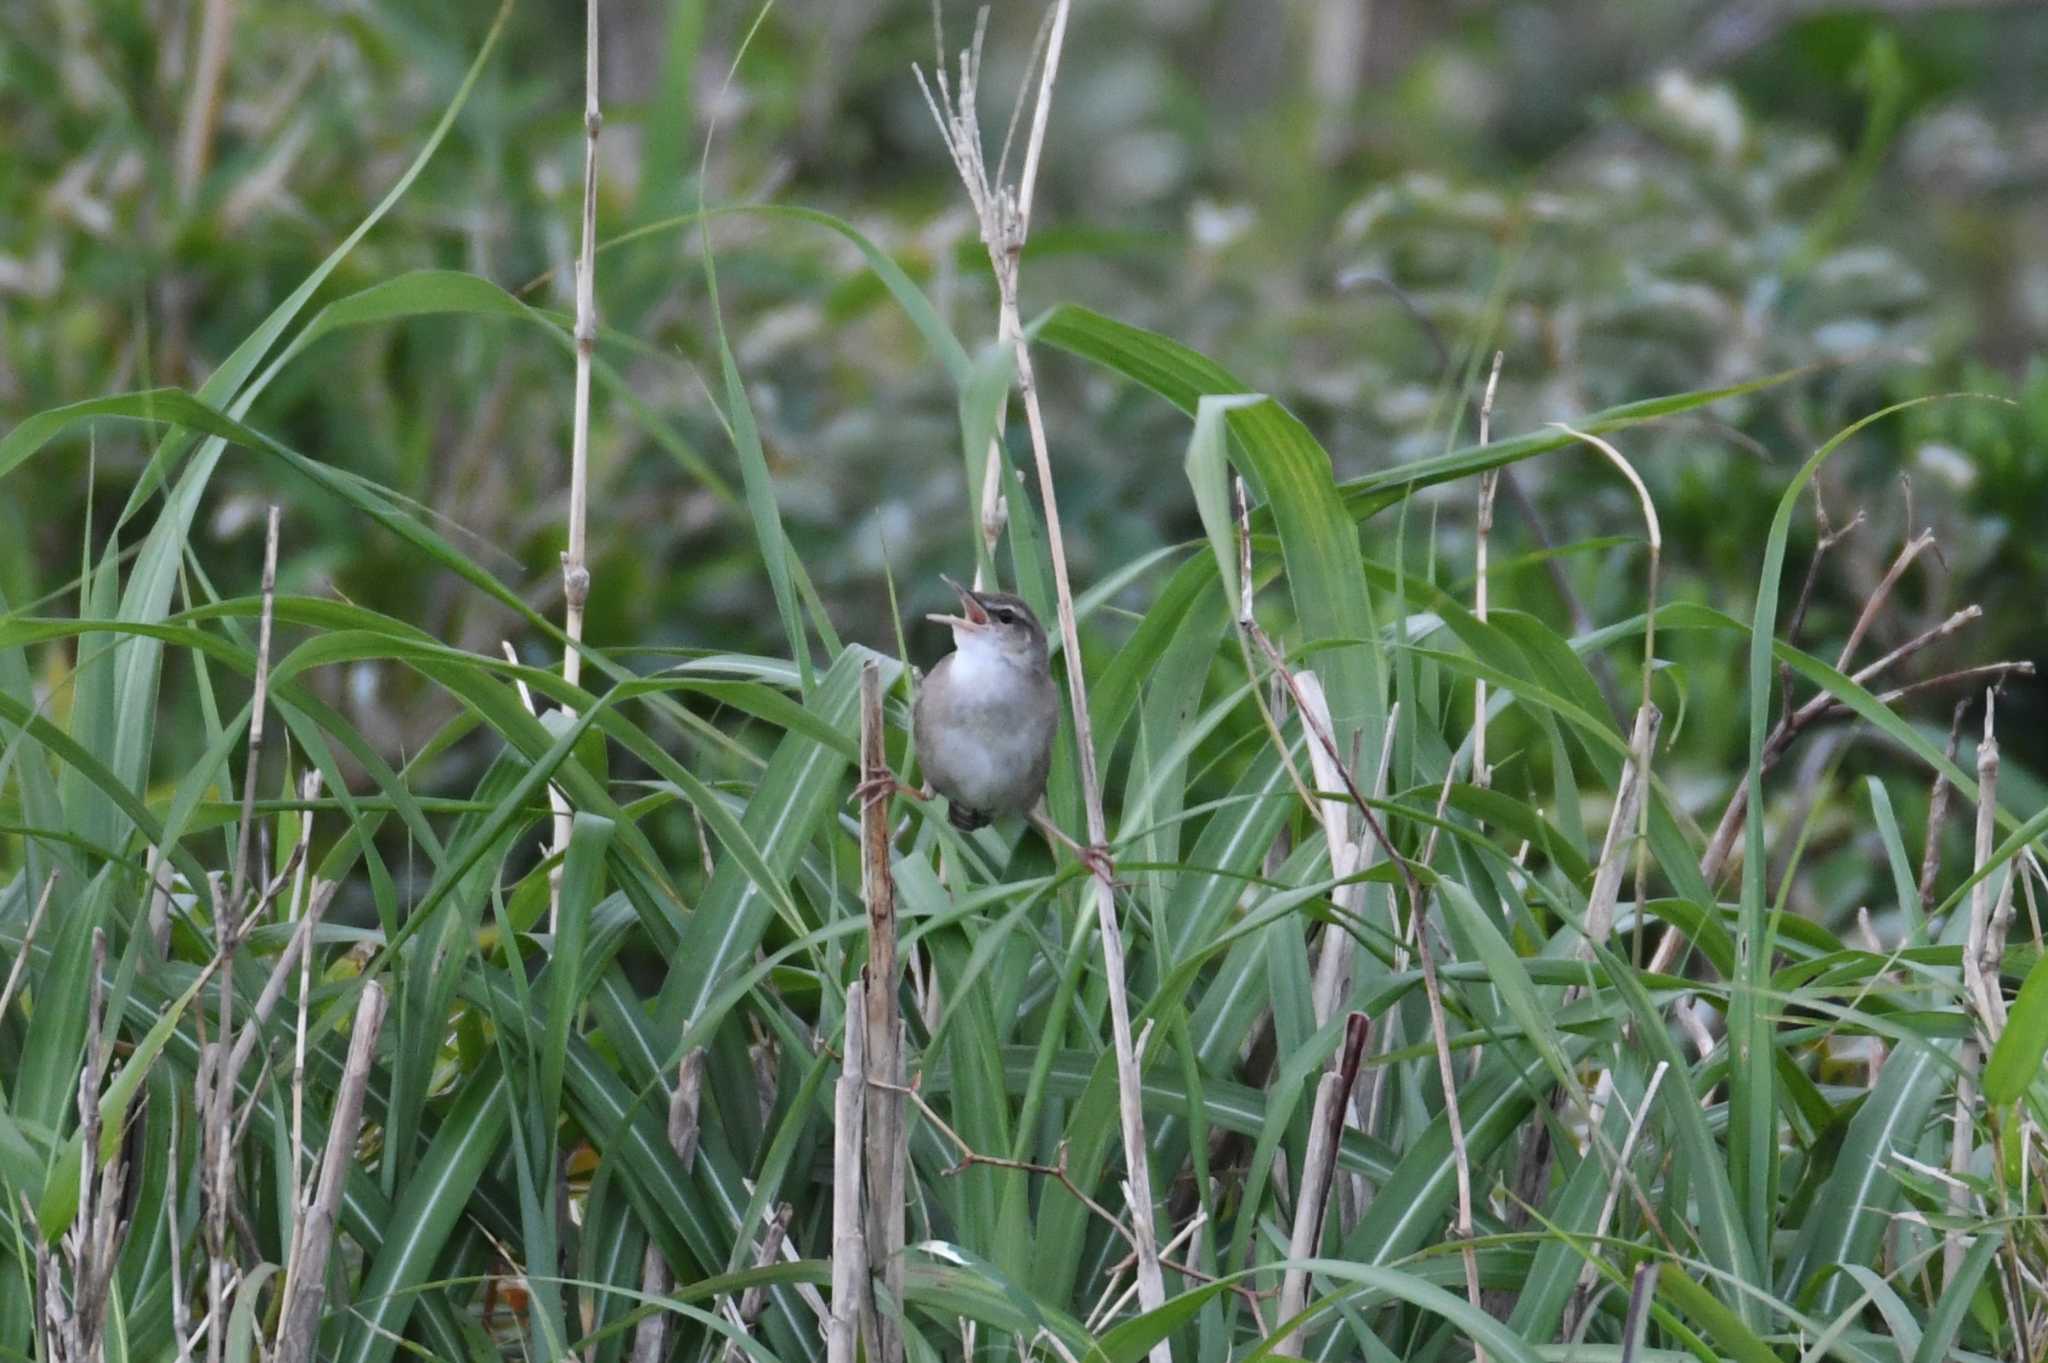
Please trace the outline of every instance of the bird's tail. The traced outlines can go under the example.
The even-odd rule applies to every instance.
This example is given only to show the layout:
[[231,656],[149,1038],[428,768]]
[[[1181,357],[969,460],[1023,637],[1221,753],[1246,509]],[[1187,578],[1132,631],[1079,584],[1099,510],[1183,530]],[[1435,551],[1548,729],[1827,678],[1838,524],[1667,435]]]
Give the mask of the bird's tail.
[[948,801],[948,821],[957,829],[963,832],[973,832],[988,825],[990,821],[989,815],[966,807],[957,801]]

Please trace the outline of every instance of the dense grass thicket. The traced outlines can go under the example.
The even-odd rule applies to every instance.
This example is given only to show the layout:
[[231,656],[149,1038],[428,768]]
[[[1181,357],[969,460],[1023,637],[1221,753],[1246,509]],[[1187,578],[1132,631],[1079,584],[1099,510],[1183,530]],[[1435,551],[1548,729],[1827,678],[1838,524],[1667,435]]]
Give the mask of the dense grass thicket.
[[[594,30],[541,13],[126,5],[0,18],[23,148],[0,182],[71,273],[42,289],[29,238],[9,239],[0,468],[0,930],[0,1357],[12,1359],[1171,1360],[2039,1360],[2048,1349],[2048,965],[2042,964],[2041,548],[2023,509],[2048,486],[2048,387],[2030,317],[1985,321],[1941,288],[2026,271],[1986,247],[1932,283],[1904,262],[1955,224],[1883,214],[1974,53],[1991,111],[2047,27],[1699,29],[1689,58],[1631,81],[1596,132],[1543,108],[1475,154],[1449,124],[1390,134],[1399,107],[1457,107],[1502,35],[1393,29],[1413,66],[1376,93],[1311,73],[1268,120],[1209,126],[1262,77],[1235,5],[944,17],[981,55],[932,61],[923,6],[738,13],[683,1]],[[1021,593],[1054,633],[1065,713],[1046,811],[1099,865],[1016,820],[961,834],[921,796],[907,728],[943,567]],[[1745,59],[1753,82],[1820,61],[1844,102],[1751,116],[1714,71]],[[1143,140],[1110,88],[1165,83],[1174,45],[1220,78],[1170,99],[1182,140]],[[278,91],[193,111],[173,91],[223,79],[209,59],[294,51]],[[582,118],[583,57],[635,71],[632,97]],[[1300,6],[1298,45],[1354,42],[1333,4]],[[1182,228],[1118,211],[1174,194]]]

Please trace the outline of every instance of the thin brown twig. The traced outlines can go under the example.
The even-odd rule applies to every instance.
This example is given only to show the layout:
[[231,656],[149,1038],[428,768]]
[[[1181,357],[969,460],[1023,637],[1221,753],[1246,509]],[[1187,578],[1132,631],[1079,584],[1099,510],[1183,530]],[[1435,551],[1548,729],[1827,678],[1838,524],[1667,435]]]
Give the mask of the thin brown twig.
[[[1785,633],[1787,642],[1797,646],[1824,560],[1831,550],[1866,521],[1866,514],[1861,508],[1839,531],[1830,525],[1819,487],[1816,483],[1814,490],[1817,537],[1815,550],[1809,561],[1800,592]],[[1789,663],[1780,662],[1779,673],[1783,711],[1788,714],[1793,708],[1793,677]]]
[[4,988],[0,988],[0,1019],[4,1019],[18,988],[61,871],[53,870],[46,879],[22,938],[20,950],[10,967]]
[[[1700,874],[1710,885],[1720,876],[1747,816],[1747,779],[1737,785],[1700,861]],[[1851,674],[1849,679],[1863,686],[1872,678],[1981,616],[1981,608],[1972,604]],[[1824,692],[1783,717],[1765,740],[1761,768],[1767,774],[1804,729],[1831,709],[1834,697]],[[1650,966],[1651,972],[1668,972],[1686,940],[1675,928],[1667,931]]]
[[[1954,686],[1990,682],[1995,690],[2013,677],[2030,677],[2036,674],[2036,665],[2030,660],[2009,660],[1959,669],[1875,694],[1875,698],[1882,704],[1891,705],[1903,699],[1925,692]],[[1839,700],[1833,700],[1817,715],[1818,719],[1830,719],[1856,713],[1852,707]]]
[[[1923,915],[1933,908],[1935,885],[1941,865],[1941,844],[1952,788],[1944,769],[1937,769],[1931,791],[1918,889]],[[1972,699],[1966,696],[1955,704],[1945,750],[1946,762],[1952,766],[1958,754],[1962,722]]]
[[920,1112],[959,1152],[959,1160],[941,1172],[944,1177],[955,1177],[970,1167],[984,1166],[1034,1174],[1053,1178],[1085,1207],[1098,1216],[1129,1244],[1135,1246],[1135,1242],[1118,1217],[1091,1197],[1073,1181],[1066,1168],[1066,1148],[1063,1142],[1058,1151],[1057,1162],[1051,1165],[983,1154],[977,1151],[923,1099],[918,1085],[871,1081],[871,1086],[908,1099]]

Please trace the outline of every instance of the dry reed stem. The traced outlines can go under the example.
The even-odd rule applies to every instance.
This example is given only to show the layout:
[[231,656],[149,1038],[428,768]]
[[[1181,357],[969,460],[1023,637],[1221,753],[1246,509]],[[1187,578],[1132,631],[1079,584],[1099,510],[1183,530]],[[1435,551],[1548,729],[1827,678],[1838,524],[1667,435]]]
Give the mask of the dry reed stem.
[[[602,119],[599,98],[599,31],[598,0],[586,0],[586,41],[585,156],[581,204],[581,237],[575,276],[575,368],[567,545],[561,556],[564,587],[564,629],[568,639],[563,661],[563,678],[573,686],[580,685],[583,627],[590,582],[586,553],[590,388],[597,329],[594,289],[598,150]],[[558,860],[550,875],[549,932],[556,930],[562,868],[558,859],[567,852],[573,820],[564,795],[551,783],[550,801],[554,811],[554,854]]]
[[[780,1204],[764,1230],[753,1260],[753,1267],[760,1269],[770,1266],[781,1252],[793,1214],[793,1205],[785,1202]],[[742,1330],[751,1334],[765,1309],[766,1301],[766,1287],[758,1283],[744,1290],[732,1315],[736,1323]],[[728,1341],[723,1356],[725,1363],[745,1363],[746,1355],[737,1343]]]
[[182,116],[176,151],[176,171],[179,202],[190,205],[208,164],[220,103],[220,90],[230,48],[235,0],[205,0],[198,40],[199,51]]
[[[1649,548],[1644,619],[1644,650],[1635,736],[1643,737],[1645,715],[1654,711],[1652,692],[1656,617],[1661,565],[1661,528],[1656,508],[1640,475],[1610,442],[1559,423],[1552,424],[1594,448],[1620,471],[1636,495],[1646,526]],[[1648,873],[1648,824],[1650,772],[1654,726],[1647,742],[1632,746],[1632,758],[1642,795],[1637,808],[1635,878],[1639,907],[1643,899]],[[1635,940],[1640,943],[1643,924],[1639,913]]]
[[[328,902],[339,887],[335,882],[322,882],[320,888],[324,893],[318,894],[298,927],[287,940],[285,949],[274,964],[255,1002],[248,1012],[230,1050],[226,1074],[231,1085],[238,1085],[240,1075],[262,1038],[261,1031],[297,967],[310,955],[312,937]],[[303,866],[303,849],[294,850],[293,859]],[[256,1096],[252,1091],[249,1103],[254,1104]]]
[[[1992,876],[1984,874],[1991,861],[1997,838],[1996,822],[2000,756],[1995,734],[1994,692],[1986,692],[1986,709],[1976,765],[1978,783],[1974,870],[1980,877],[1972,888],[1968,933],[1962,959],[1964,981],[1988,1052],[2005,1028],[2006,1010],[1998,975],[2011,911],[2009,894],[2000,892],[1994,902]],[[2012,877],[2008,874],[2005,888],[2010,889]]]
[[[176,1363],[190,1363],[191,1326],[189,1308],[185,1297],[180,1246],[183,1236],[174,1232],[168,1235],[170,1268],[169,1288]],[[171,1104],[169,1115],[169,1148],[172,1154],[166,1168],[166,1192],[170,1205],[183,1206],[179,1192],[179,1178],[181,1147],[179,1125],[179,1104]]]
[[[1923,914],[1933,909],[1935,885],[1941,865],[1941,844],[1952,788],[1944,772],[1937,770],[1931,790],[1918,888]],[[1962,723],[1971,700],[1966,696],[1955,704],[1945,750],[1947,762],[1953,764],[1958,753]]]
[[[1370,1028],[1365,1014],[1353,1012],[1347,1022],[1345,1042],[1334,1065],[1320,1077],[1311,1117],[1308,1142],[1287,1257],[1297,1263],[1318,1255],[1345,1117]],[[1305,1309],[1308,1277],[1306,1268],[1290,1267],[1284,1271],[1278,1307],[1279,1320],[1291,1320]],[[1277,1353],[1298,1354],[1299,1332],[1289,1331],[1276,1345]]]
[[1594,945],[1605,946],[1610,936],[1626,858],[1625,842],[1634,838],[1648,787],[1642,777],[1661,728],[1661,712],[1653,705],[1638,709],[1630,742],[1632,761],[1623,768],[1586,909],[1586,938],[1579,955],[1591,961]]
[[[1479,476],[1476,524],[1475,572],[1475,617],[1483,627],[1489,619],[1489,544],[1493,523],[1500,471],[1496,468]],[[1483,788],[1491,782],[1487,759],[1487,719],[1488,687],[1484,677],[1474,682],[1475,702],[1471,779],[1474,785]],[[1479,411],[1478,440],[1481,448],[1490,443],[1490,419],[1505,352],[1496,350]]]
[[4,988],[0,988],[0,1019],[4,1019],[17,991],[51,898],[61,872],[54,869],[46,879],[23,935],[20,951],[10,967]]
[[280,1325],[275,1363],[305,1363],[314,1358],[326,1288],[326,1269],[335,1238],[348,1173],[354,1167],[366,1093],[385,1010],[383,985],[374,979],[365,985],[351,1024],[350,1045],[332,1111],[327,1142],[322,1158],[315,1193],[293,1248],[291,1286],[280,1306]]
[[[208,1256],[208,1316],[206,1325],[209,1363],[220,1363],[224,1356],[228,1273],[234,1266],[227,1252],[228,1224],[233,1211],[234,1185],[230,1163],[237,1136],[236,1105],[239,1065],[234,1056],[246,1061],[248,1050],[230,1044],[233,1033],[233,959],[242,941],[285,884],[293,878],[304,849],[296,846],[286,865],[245,914],[237,916],[234,897],[215,899],[220,906],[215,953],[200,975],[199,986],[215,971],[220,977],[217,1039],[203,1050],[196,1102],[207,1108],[207,1121],[202,1130],[202,1196]],[[267,649],[259,654],[259,680],[267,673]],[[204,1009],[197,1014],[203,1042]]]
[[[1348,988],[1353,941],[1343,928],[1335,922],[1325,929],[1312,988],[1312,1015],[1318,1028],[1333,1018]],[[1364,867],[1370,845],[1354,836],[1347,803],[1341,795],[1323,794],[1311,808],[1323,829],[1333,881],[1344,882]],[[1318,745],[1310,745],[1309,755],[1318,792],[1336,792],[1342,784],[1332,757]],[[1317,711],[1320,723],[1331,724],[1327,701],[1320,679],[1313,671],[1303,670],[1295,675],[1305,701]],[[1361,909],[1365,891],[1364,883],[1338,883],[1332,890],[1331,901],[1339,913],[1356,915]]]
[[1979,1060],[1978,1046],[1974,1040],[1964,1040],[1958,1050],[1955,1104],[1951,1127],[1948,1191],[1948,1207],[1954,1222],[1943,1233],[1944,1283],[1954,1283],[1966,1253],[1966,1233],[1961,1225],[1968,1212],[1970,1189],[1966,1180],[1970,1172],[1976,1105],[1975,1082]]
[[[1611,1223],[1638,1139],[1652,1109],[1658,1089],[1669,1067],[1667,1062],[1659,1061],[1645,1090],[1644,1097],[1634,1115],[1620,1151],[1591,1238],[1596,1242],[1605,1236]],[[1582,1269],[1561,1321],[1560,1332],[1562,1337],[1569,1338],[1575,1333],[1576,1323],[1589,1305],[1597,1274],[1595,1263],[1589,1261]],[[1601,1117],[1596,1115],[1592,1119],[1596,1126]]]
[[[1450,1047],[1448,1023],[1433,953],[1424,921],[1425,897],[1412,867],[1400,855],[1342,757],[1328,725],[1319,722],[1280,653],[1255,621],[1247,631],[1264,653],[1273,672],[1288,689],[1309,735],[1333,758],[1334,768],[1365,824],[1400,875],[1409,910],[1409,925],[1419,960],[1429,1012],[1457,1184],[1459,1213],[1455,1232],[1460,1243],[1469,1301],[1475,1310],[1483,1310],[1474,1245],[1470,1164]],[[1476,1363],[1485,1363],[1485,1353],[1475,1345]]]
[[827,1363],[855,1363],[857,1344],[864,1333],[863,1320],[869,1313],[862,1210],[863,1120],[866,1089],[866,1009],[862,982],[857,980],[849,986],[846,997],[842,1073],[835,1086],[830,1317],[827,1324]]
[[[665,1136],[681,1170],[687,1176],[693,1168],[700,1135],[700,1116],[704,1053],[702,1047],[692,1047],[679,1062],[677,1083],[669,1102]],[[634,1363],[657,1363],[666,1354],[667,1314],[658,1310],[643,1318],[636,1327],[632,1356]],[[674,1287],[673,1273],[658,1245],[651,1240],[643,1254],[642,1292],[649,1297],[666,1296]]]
[[[1036,465],[1062,641],[1090,846],[1105,849],[1107,834],[1074,609],[1047,435],[1018,304],[1018,265],[1028,232],[1030,206],[1071,0],[1056,0],[1023,172],[1017,193],[989,178],[981,153],[978,117],[973,98],[986,11],[977,26],[974,48],[961,59],[961,89],[957,100],[950,94],[942,63],[935,77],[947,104],[943,112],[919,72],[919,80],[978,218],[999,292],[999,339],[1015,349],[1015,382],[1022,401]],[[1142,1103],[1142,1080],[1132,1039],[1123,942],[1114,904],[1113,878],[1106,850],[1091,865],[1117,1066],[1120,1114],[1126,1169],[1135,1195],[1131,1207],[1140,1307],[1148,1312],[1165,1304],[1164,1282],[1159,1263]],[[1171,1347],[1163,1341],[1150,1352],[1153,1363],[1170,1363]]]
[[280,512],[274,503],[268,510],[264,564],[261,583],[258,653],[249,727],[240,824],[228,907],[223,910],[224,917],[238,912],[247,881],[248,861],[253,838],[255,789],[264,741]]
[[111,1282],[121,1235],[115,1219],[123,1188],[125,1167],[118,1154],[101,1169],[100,1093],[110,1049],[106,1036],[105,972],[107,949],[104,930],[94,928],[91,943],[92,968],[82,1063],[76,1098],[80,1122],[81,1170],[78,1207],[60,1245],[70,1266],[71,1294],[67,1305],[54,1262],[50,1262],[43,1310],[52,1360],[96,1361],[101,1357]]
[[[311,808],[306,809],[301,835],[301,857],[290,900],[310,938],[300,952],[292,1085],[292,1161],[294,1206],[303,1205],[306,1185],[302,1184],[301,1155],[304,1150],[304,1074],[312,957],[309,922],[316,922],[325,899],[317,906],[307,897],[307,882],[310,871],[310,847],[314,818]],[[309,806],[319,796],[323,779],[318,769],[307,772],[301,779],[301,800]],[[312,888],[316,897],[322,892],[318,884]]]
[[[293,1244],[303,1232],[304,1217],[316,1192],[317,1159],[308,1160],[302,1168],[302,1154],[307,1153],[304,1134],[303,1109],[306,1041],[308,1030],[308,1007],[311,985],[312,939],[327,904],[339,888],[338,882],[313,882],[312,899],[303,902],[300,924],[271,978],[280,981],[291,972],[293,955],[297,958],[299,988],[294,1039],[292,1150]],[[286,1262],[281,1300],[289,1300],[297,1267],[296,1260]],[[243,1039],[253,1044],[255,1033],[267,1008],[259,998],[257,1017],[244,1027]],[[309,775],[305,786],[309,800],[318,787],[317,773]],[[307,822],[310,837],[310,816]]]
[[[903,1065],[895,890],[890,862],[889,790],[893,782],[886,751],[881,677],[878,664],[870,660],[862,669],[860,724],[863,786],[872,792],[863,804],[863,893],[869,922],[869,956],[864,975],[867,1038],[865,1078],[872,1089],[864,1122],[867,1258],[870,1274],[879,1274],[898,1310],[902,1309],[904,1209],[900,1173],[905,1132],[900,1084]],[[900,1363],[905,1348],[900,1322],[885,1311],[875,1313],[881,1363]]]

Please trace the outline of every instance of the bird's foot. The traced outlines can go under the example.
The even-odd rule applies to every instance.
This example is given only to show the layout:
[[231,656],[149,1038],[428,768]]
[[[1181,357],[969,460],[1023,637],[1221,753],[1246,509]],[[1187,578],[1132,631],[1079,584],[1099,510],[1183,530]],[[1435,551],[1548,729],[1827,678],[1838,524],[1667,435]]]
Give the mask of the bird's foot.
[[1115,865],[1108,848],[1100,845],[1094,845],[1075,849],[1077,857],[1088,869],[1093,876],[1110,886],[1112,890],[1122,887],[1115,875]]
[[1090,872],[1113,890],[1121,887],[1115,877],[1115,866],[1109,849],[1101,845],[1083,845],[1060,829],[1042,809],[1033,812],[1031,821],[1049,841],[1056,842],[1071,852]]
[[929,799],[929,792],[920,790],[897,780],[892,774],[885,773],[876,777],[860,782],[855,787],[851,798],[860,804],[862,808],[877,801],[886,801],[899,796],[914,801]]

